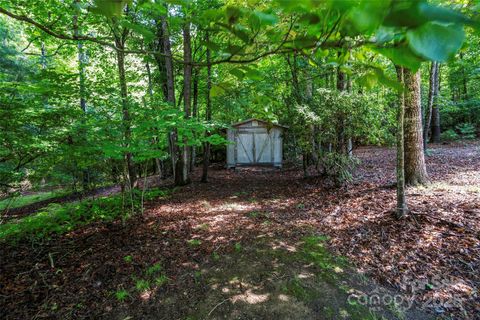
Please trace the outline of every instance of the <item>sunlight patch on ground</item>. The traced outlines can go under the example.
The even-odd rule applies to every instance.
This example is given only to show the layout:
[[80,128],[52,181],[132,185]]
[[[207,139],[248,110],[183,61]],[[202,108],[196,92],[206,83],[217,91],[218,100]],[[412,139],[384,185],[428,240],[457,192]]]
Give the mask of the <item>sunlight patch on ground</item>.
[[255,304],[264,302],[268,300],[269,296],[269,294],[258,294],[252,291],[252,289],[247,289],[244,293],[235,295],[231,299],[233,303],[234,303],[239,301],[244,302],[251,304]]
[[234,202],[230,203],[226,203],[217,207],[211,208],[213,209],[208,211],[210,212],[215,211],[230,211],[245,212],[253,210],[257,208],[257,206],[252,204],[248,204],[237,202]]

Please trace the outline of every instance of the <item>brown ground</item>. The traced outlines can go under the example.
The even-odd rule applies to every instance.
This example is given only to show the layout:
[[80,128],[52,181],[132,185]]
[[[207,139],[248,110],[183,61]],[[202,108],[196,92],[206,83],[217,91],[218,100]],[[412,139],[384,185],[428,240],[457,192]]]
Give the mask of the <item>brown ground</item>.
[[[278,170],[247,168],[235,171],[213,169],[210,184],[196,183],[178,190],[169,198],[150,203],[143,217],[133,218],[124,229],[119,223],[97,223],[45,243],[23,243],[15,247],[3,244],[0,250],[0,319],[58,318],[155,319],[307,319],[374,318],[366,308],[345,303],[353,289],[370,297],[376,293],[383,297],[400,291],[404,299],[413,299],[435,316],[474,319],[480,312],[478,292],[480,280],[480,148],[478,144],[450,146],[434,146],[427,160],[432,186],[408,189],[408,201],[412,216],[397,222],[392,215],[395,200],[394,177],[394,151],[377,148],[362,148],[355,153],[363,160],[354,183],[344,188],[334,188],[320,178],[303,179],[300,171],[295,169]],[[422,319],[427,317],[416,308],[402,314],[402,309],[384,305],[378,312],[388,318]],[[328,235],[328,249],[336,254],[333,258],[319,245],[318,251],[305,249],[305,236]],[[384,285],[380,287],[341,262],[340,256],[346,256],[361,272]],[[116,301],[115,292],[123,289],[130,293],[124,302]],[[149,281],[149,288],[135,288],[140,279]],[[156,263],[161,263],[161,270],[147,270]]]

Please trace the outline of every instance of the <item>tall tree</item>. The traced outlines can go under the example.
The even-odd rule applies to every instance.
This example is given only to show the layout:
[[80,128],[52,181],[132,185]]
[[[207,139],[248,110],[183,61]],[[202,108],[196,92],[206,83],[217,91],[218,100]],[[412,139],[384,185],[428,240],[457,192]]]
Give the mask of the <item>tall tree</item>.
[[[184,47],[183,51],[184,65],[184,88],[183,92],[184,108],[185,119],[191,118],[191,92],[192,70],[192,56],[191,45],[190,22],[186,21],[183,26],[183,43]],[[190,183],[190,174],[189,170],[190,158],[190,148],[186,137],[184,136],[181,154],[179,160],[176,165],[176,172],[175,181],[176,185],[184,185]]]
[[[211,55],[210,50],[207,46],[206,51],[207,74],[206,89],[205,95],[206,107],[205,121],[209,122],[211,121],[212,114],[211,105],[211,98],[210,93],[212,86],[212,76]],[[202,176],[201,181],[206,183],[208,180],[208,170],[210,158],[210,144],[207,140],[203,145],[204,149],[203,160]],[[209,32],[208,29],[205,33],[205,41],[207,44],[210,40],[209,37]],[[210,135],[206,131],[206,136]]]
[[429,92],[426,110],[425,111],[425,118],[423,130],[423,140],[424,150],[427,150],[427,145],[429,133],[432,117],[432,111],[434,102],[436,99],[438,88],[438,72],[439,66],[438,62],[433,61],[431,64],[429,76]]
[[434,143],[439,143],[440,141],[441,130],[440,117],[440,113],[438,99],[440,93],[441,71],[441,66],[442,65],[438,64],[437,73],[436,90],[435,88],[436,94],[433,100],[432,110],[431,129],[431,141]]
[[[405,94],[402,90],[399,94],[397,113],[396,143],[396,167],[397,189],[397,199],[396,214],[397,218],[402,218],[406,214],[408,210],[406,201],[405,190],[405,166],[404,157],[405,159],[404,150],[404,126],[405,104]],[[395,66],[399,83],[404,83],[404,69],[399,66]]]
[[119,50],[116,50],[117,65],[122,109],[122,121],[124,133],[124,146],[127,150],[124,155],[125,159],[125,163],[128,175],[128,181],[131,188],[135,187],[136,181],[136,173],[132,152],[128,150],[131,146],[132,133],[131,130],[131,119],[128,92],[128,87],[126,78],[125,63],[125,44],[129,33],[129,29],[125,27],[121,27],[118,22],[116,17],[113,17],[111,22],[115,45]]
[[405,144],[405,184],[412,185],[424,184],[428,182],[428,176],[426,168],[423,145],[422,123],[421,114],[421,92],[420,71],[414,72],[404,67],[403,72],[404,82],[406,91],[404,96],[405,106],[404,126]]

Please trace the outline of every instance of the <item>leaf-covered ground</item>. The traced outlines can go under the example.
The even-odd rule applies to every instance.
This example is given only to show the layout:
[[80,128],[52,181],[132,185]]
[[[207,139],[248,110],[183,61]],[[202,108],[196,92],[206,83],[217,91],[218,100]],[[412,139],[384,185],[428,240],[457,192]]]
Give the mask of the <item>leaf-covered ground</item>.
[[[178,190],[168,198],[148,203],[144,217],[133,217],[124,228],[118,223],[98,223],[43,243],[2,244],[0,251],[0,319],[85,318],[126,319],[249,319],[253,318],[298,319],[373,319],[382,315],[388,318],[424,319],[429,318],[418,308],[425,307],[431,317],[474,319],[480,311],[478,292],[480,279],[480,145],[433,146],[427,161],[432,182],[431,186],[407,189],[411,216],[398,222],[392,215],[395,204],[394,173],[394,151],[382,148],[362,148],[355,153],[362,161],[353,184],[343,188],[334,188],[320,177],[304,179],[301,171],[293,168],[278,170],[246,167],[235,172],[213,167],[210,184],[194,183]],[[376,296],[399,298],[405,304],[396,307],[389,301],[377,304]],[[411,301],[417,304],[405,312]]]

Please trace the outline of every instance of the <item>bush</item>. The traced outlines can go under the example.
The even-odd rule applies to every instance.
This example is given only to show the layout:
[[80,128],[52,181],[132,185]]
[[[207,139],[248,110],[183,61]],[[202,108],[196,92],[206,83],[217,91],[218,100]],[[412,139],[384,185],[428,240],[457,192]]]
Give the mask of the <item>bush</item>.
[[323,164],[326,174],[334,180],[337,185],[352,181],[353,177],[353,172],[355,168],[359,163],[358,159],[352,156],[332,152],[326,154],[323,158]]
[[475,139],[476,137],[476,130],[474,125],[470,123],[463,123],[458,125],[457,124],[456,128],[460,134],[461,138],[464,139]]
[[[48,238],[56,234],[62,234],[73,230],[79,226],[87,224],[96,221],[112,221],[120,217],[124,219],[132,212],[128,210],[133,206],[136,212],[139,212],[140,204],[140,197],[134,197],[133,204],[127,198],[123,199],[121,194],[112,196],[85,200],[73,203],[63,204],[51,204],[44,208],[40,212],[0,226],[0,241],[10,241],[14,242],[25,239],[37,239]],[[167,195],[168,191],[156,189],[154,189],[145,193],[145,199],[152,199]]]
[[452,141],[457,140],[459,139],[459,135],[452,129],[450,129],[442,133],[441,134],[441,140],[444,141]]

